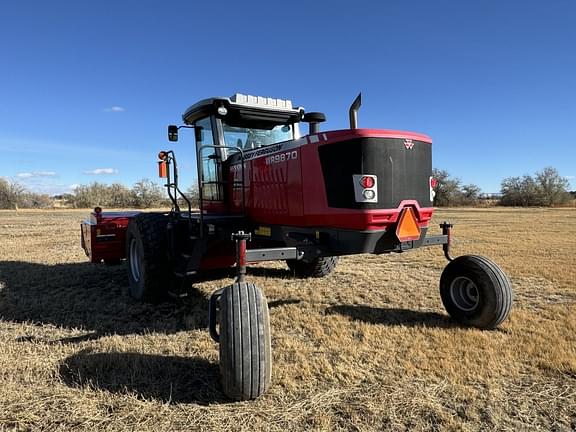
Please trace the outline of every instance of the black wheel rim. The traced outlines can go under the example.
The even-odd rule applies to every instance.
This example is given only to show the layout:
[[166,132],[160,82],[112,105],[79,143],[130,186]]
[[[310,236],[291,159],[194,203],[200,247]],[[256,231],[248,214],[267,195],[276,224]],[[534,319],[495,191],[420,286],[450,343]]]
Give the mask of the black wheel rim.
[[450,296],[453,304],[461,310],[466,312],[473,311],[479,305],[479,293],[478,288],[472,280],[465,276],[461,276],[454,279],[450,285]]

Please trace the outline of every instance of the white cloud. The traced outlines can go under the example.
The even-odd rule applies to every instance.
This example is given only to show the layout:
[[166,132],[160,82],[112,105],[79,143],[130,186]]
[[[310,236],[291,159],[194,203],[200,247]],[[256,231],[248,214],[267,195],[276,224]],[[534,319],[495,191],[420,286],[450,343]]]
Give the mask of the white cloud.
[[22,172],[17,174],[16,177],[20,178],[21,179],[26,179],[38,177],[53,177],[57,175],[57,173],[52,171],[40,171],[36,172]]
[[84,174],[93,175],[110,175],[119,173],[118,169],[112,168],[96,168],[96,169],[84,171]]
[[68,187],[69,190],[74,190],[80,186],[80,184],[70,184]]
[[566,178],[564,179],[571,180],[576,179],[576,176],[574,175],[569,175],[564,177]]
[[125,108],[120,106],[112,106],[108,108],[105,108],[104,111],[106,112],[124,112],[125,110]]

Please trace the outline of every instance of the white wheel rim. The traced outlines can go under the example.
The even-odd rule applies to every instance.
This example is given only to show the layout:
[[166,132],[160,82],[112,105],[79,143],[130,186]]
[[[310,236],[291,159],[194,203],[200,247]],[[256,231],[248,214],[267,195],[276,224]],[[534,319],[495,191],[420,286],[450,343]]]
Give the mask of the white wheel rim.
[[472,280],[461,275],[453,280],[450,286],[450,294],[453,304],[461,310],[466,312],[474,310],[479,305],[479,293],[478,288]]
[[135,282],[139,282],[140,278],[140,254],[137,241],[134,237],[130,243],[129,253],[130,263],[130,269],[132,277]]

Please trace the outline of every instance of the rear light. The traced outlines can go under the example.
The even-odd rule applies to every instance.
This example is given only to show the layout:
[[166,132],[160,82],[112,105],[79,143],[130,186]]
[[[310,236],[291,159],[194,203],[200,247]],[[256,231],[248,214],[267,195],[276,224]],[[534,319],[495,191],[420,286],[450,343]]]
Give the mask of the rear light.
[[373,190],[369,189],[363,191],[363,195],[366,200],[373,200],[375,197],[375,193]]
[[371,175],[358,174],[353,176],[353,180],[355,197],[356,202],[361,203],[375,203],[378,201],[377,182],[377,176]]
[[360,181],[361,186],[364,188],[370,188],[374,187],[375,183],[375,181],[374,177],[368,176],[363,176]]
[[433,202],[436,194],[435,190],[438,185],[438,180],[431,176],[429,178],[429,186],[430,198],[430,202]]

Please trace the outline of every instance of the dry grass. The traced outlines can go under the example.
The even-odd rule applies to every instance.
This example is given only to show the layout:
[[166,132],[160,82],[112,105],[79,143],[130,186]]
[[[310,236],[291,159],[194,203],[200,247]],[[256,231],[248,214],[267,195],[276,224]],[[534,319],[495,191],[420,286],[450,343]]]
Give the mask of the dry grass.
[[497,331],[487,332],[455,326],[445,315],[438,293],[438,279],[445,264],[439,247],[391,256],[355,256],[342,259],[336,273],[322,280],[294,280],[281,263],[268,263],[253,268],[251,277],[265,291],[270,303],[274,356],[273,386],[263,398],[250,403],[229,403],[222,397],[218,382],[218,350],[206,331],[206,298],[211,291],[232,281],[229,277],[199,282],[189,298],[155,307],[135,303],[120,295],[126,282],[125,268],[88,265],[79,246],[79,222],[86,211],[0,212],[0,430],[293,430],[575,430],[576,420],[576,209],[462,209],[438,211],[436,221],[446,218],[456,223],[455,254],[478,253],[492,257],[510,274],[517,297],[511,318]]

